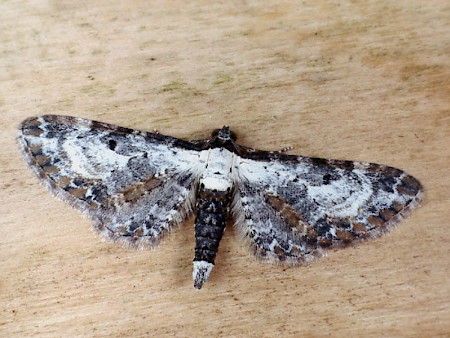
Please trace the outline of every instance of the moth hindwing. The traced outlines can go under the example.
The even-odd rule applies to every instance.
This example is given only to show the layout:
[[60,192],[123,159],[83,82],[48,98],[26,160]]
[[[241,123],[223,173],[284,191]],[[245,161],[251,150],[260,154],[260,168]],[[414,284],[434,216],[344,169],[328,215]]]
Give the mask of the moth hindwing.
[[210,140],[185,141],[155,133],[134,130],[69,116],[46,115],[25,119],[19,128],[19,140],[26,160],[51,192],[87,214],[93,219],[94,228],[107,238],[136,247],[153,246],[171,229],[182,223],[190,213],[195,212],[195,236],[196,240],[193,276],[195,288],[200,288],[210,275],[228,216],[232,216],[236,227],[249,242],[255,255],[264,260],[298,264],[309,262],[323,254],[326,249],[346,246],[360,240],[378,236],[389,230],[421,200],[422,185],[413,177],[398,169],[379,164],[303,157],[256,150],[237,144],[235,134],[226,127],[214,131]]

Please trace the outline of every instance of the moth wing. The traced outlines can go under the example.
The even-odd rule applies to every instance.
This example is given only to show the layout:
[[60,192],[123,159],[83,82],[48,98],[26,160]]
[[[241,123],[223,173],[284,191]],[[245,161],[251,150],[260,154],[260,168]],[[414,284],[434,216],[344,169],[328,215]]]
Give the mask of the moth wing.
[[322,254],[326,249],[348,245],[359,240],[377,236],[389,230],[420,201],[422,194],[422,186],[415,178],[398,169],[382,165],[367,163],[299,157],[274,153],[251,151],[251,158],[241,158],[239,165],[239,180],[244,183],[236,187],[233,209],[239,228],[245,237],[249,238],[258,256],[295,263],[307,262]]
[[192,210],[193,191],[196,179],[193,169],[199,158],[196,146],[190,143],[155,133],[143,132],[79,118],[53,115],[29,118],[22,122],[19,131],[19,140],[26,160],[50,191],[73,206],[88,214],[94,221],[94,228],[109,238],[135,244],[154,243],[174,225],[179,224]]

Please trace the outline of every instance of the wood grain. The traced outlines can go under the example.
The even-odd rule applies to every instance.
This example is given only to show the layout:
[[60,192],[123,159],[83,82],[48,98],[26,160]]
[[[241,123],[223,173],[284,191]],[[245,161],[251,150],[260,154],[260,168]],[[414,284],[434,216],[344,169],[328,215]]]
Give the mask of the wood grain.
[[[248,336],[445,336],[450,334],[449,241],[450,167],[450,9],[448,1],[267,1],[263,2],[103,1],[16,1],[0,2],[0,140],[2,147],[0,154],[0,336]],[[423,205],[386,237],[331,254],[311,266],[290,268],[260,264],[251,257],[231,226],[227,228],[210,281],[200,292],[193,288],[191,277],[194,240],[192,219],[172,234],[154,251],[134,251],[101,241],[90,231],[90,222],[48,194],[24,164],[15,140],[16,126],[27,116],[50,113],[72,115],[135,128],[153,130],[183,138],[207,137],[212,129],[230,124],[244,145],[271,150],[292,146],[295,154],[383,163],[403,169],[421,180],[427,192]]]

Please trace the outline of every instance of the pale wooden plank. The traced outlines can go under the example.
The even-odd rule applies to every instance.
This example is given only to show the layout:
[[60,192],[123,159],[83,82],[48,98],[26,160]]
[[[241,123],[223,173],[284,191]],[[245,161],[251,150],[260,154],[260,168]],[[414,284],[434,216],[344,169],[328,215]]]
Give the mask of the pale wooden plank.
[[[450,332],[449,249],[449,216],[450,112],[449,9],[447,1],[437,0],[424,2],[358,1],[315,2],[311,1],[220,2],[129,2],[10,1],[0,4],[0,79],[1,83],[0,224],[0,336],[228,336],[362,336],[442,336]],[[243,144],[264,149],[280,149],[291,144],[297,154],[379,162],[402,168],[422,181],[427,193],[424,205],[387,237],[332,254],[311,266],[284,269],[255,262],[230,226],[225,234],[211,279],[199,293],[192,288],[191,273],[194,241],[192,219],[166,239],[157,250],[137,252],[101,242],[89,229],[89,221],[50,196],[25,167],[14,139],[16,125],[25,117],[45,113],[74,115],[135,128],[156,129],[168,135],[189,138],[206,137],[211,130],[227,123],[236,130]]]

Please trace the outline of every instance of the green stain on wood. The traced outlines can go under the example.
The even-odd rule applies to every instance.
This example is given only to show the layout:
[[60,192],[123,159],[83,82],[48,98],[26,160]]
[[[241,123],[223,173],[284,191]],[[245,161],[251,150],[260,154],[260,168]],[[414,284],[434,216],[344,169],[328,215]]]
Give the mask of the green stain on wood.
[[202,95],[203,93],[198,89],[193,86],[190,85],[185,82],[177,81],[173,81],[163,86],[159,89],[158,93],[172,93],[176,94],[176,93],[180,94],[184,96],[189,95]]

